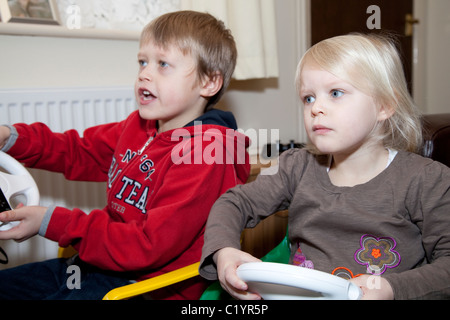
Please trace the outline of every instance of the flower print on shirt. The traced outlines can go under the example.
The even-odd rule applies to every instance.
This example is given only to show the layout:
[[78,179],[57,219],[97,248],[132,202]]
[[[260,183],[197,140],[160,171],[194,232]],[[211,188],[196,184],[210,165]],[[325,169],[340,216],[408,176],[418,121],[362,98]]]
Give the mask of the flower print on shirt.
[[300,247],[300,244],[298,244],[298,248],[293,258],[293,264],[297,266],[308,268],[310,269],[314,269],[314,265],[312,261],[311,260],[307,260]]
[[389,268],[395,268],[400,264],[401,258],[399,253],[394,250],[397,244],[393,238],[387,237],[378,238],[370,235],[362,235],[360,242],[360,248],[356,251],[354,256],[357,263],[367,266],[367,272],[376,275],[381,275]]

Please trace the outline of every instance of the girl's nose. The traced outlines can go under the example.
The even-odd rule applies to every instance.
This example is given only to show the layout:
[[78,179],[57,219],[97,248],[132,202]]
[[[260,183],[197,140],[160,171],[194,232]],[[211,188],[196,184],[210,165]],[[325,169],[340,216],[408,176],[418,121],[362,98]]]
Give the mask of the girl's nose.
[[316,99],[316,100],[313,105],[311,109],[311,116],[314,118],[320,115],[320,114],[325,115],[325,110],[324,106],[319,99]]

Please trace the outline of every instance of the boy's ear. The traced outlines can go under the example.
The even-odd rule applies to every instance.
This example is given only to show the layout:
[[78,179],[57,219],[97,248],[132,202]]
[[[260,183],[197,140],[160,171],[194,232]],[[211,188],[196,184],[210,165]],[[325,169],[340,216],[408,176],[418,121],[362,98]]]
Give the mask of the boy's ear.
[[222,87],[223,85],[223,78],[222,74],[218,71],[210,75],[205,77],[202,81],[202,88],[201,95],[204,97],[212,97],[218,93]]

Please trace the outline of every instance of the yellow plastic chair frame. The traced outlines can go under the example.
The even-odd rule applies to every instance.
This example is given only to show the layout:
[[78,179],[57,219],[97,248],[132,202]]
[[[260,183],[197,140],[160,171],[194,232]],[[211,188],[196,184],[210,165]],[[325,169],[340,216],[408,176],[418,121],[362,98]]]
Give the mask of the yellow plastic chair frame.
[[114,289],[107,293],[103,299],[104,300],[122,300],[127,299],[171,285],[199,275],[198,269],[201,262],[198,262],[191,265],[173,271],[168,273],[145,280],[135,283]]

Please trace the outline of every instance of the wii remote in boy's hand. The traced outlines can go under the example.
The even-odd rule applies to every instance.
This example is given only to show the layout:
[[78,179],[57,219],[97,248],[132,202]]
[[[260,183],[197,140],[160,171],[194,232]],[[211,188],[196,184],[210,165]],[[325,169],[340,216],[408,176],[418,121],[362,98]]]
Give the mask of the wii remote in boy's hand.
[[[3,192],[0,187],[0,212],[12,210]],[[13,222],[0,222],[0,231],[6,231],[16,226],[20,223],[19,221],[15,221]]]

